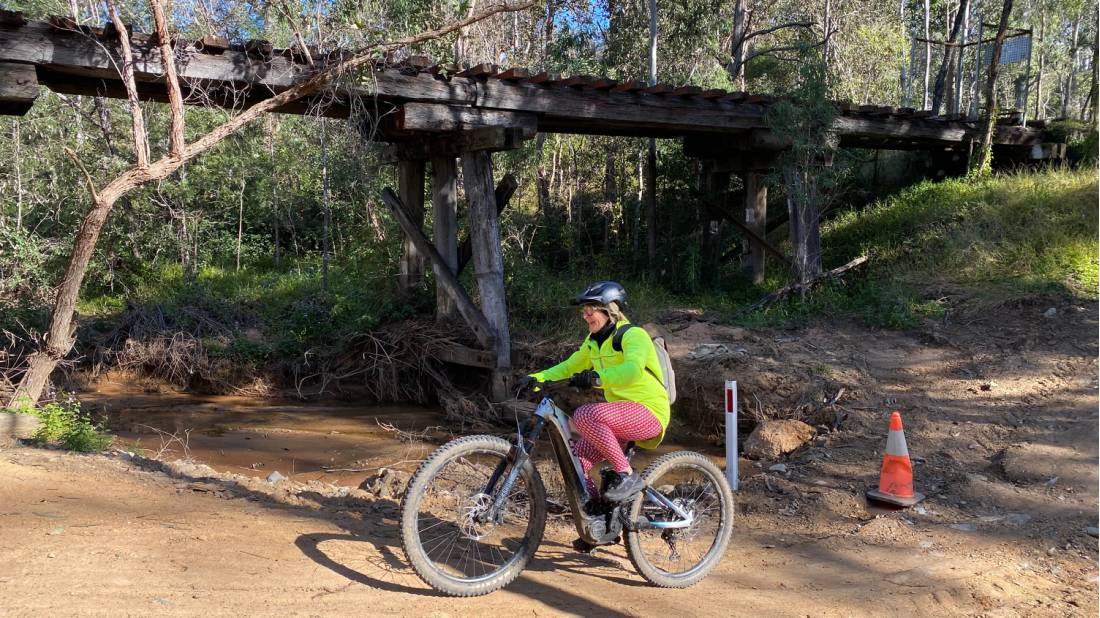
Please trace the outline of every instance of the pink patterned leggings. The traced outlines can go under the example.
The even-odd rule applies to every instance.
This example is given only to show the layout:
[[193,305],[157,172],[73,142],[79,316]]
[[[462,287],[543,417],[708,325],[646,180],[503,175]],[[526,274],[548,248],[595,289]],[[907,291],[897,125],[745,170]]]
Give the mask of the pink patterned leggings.
[[[586,478],[591,467],[598,461],[607,460],[617,472],[625,472],[631,469],[622,449],[626,442],[653,438],[661,434],[663,428],[653,413],[640,403],[622,401],[618,402],[588,404],[578,407],[572,419],[581,437],[575,444],[575,452],[581,462]],[[594,484],[589,479],[589,490],[595,494]]]

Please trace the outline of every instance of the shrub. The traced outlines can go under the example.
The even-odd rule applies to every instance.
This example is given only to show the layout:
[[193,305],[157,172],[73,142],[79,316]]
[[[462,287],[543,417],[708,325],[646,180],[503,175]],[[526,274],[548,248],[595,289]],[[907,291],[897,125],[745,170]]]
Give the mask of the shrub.
[[81,411],[79,402],[71,398],[64,401],[50,404],[32,411],[41,421],[41,425],[34,435],[35,440],[44,444],[57,444],[67,450],[81,452],[99,452],[111,444],[112,436],[99,428],[90,417]]

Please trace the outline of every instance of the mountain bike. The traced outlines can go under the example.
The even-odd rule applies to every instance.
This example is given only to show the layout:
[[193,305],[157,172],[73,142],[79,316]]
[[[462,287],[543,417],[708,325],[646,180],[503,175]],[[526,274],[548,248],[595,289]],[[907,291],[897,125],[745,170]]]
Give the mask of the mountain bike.
[[[518,425],[514,442],[490,435],[463,436],[440,447],[421,464],[410,480],[402,502],[401,527],[403,550],[418,575],[434,589],[457,597],[488,594],[509,584],[522,572],[542,541],[548,513],[547,491],[531,456],[545,428],[564,479],[569,509],[580,537],[573,546],[582,551],[623,540],[629,559],[642,577],[658,587],[685,588],[702,580],[722,560],[732,533],[735,500],[721,470],[701,454],[688,451],[671,452],[656,459],[641,475],[647,484],[642,492],[624,502],[612,504],[590,494],[579,459],[573,454],[569,415],[555,404],[552,394],[567,386],[564,381],[539,383],[541,401],[522,429]],[[604,490],[611,475],[605,471],[602,480]],[[629,458],[634,451],[632,443],[623,451]]]

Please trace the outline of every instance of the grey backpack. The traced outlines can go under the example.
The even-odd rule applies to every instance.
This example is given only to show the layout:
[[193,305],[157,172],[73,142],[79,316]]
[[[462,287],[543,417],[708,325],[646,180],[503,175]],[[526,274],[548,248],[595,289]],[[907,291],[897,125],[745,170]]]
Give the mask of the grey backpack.
[[[652,338],[662,373],[665,378],[662,383],[666,390],[670,404],[675,403],[677,395],[675,381],[675,374],[664,337],[657,336]],[[637,325],[628,324],[617,330],[613,336],[612,346],[615,351],[622,352],[622,339],[627,330]],[[647,366],[647,370],[661,383],[661,379],[657,376]]]

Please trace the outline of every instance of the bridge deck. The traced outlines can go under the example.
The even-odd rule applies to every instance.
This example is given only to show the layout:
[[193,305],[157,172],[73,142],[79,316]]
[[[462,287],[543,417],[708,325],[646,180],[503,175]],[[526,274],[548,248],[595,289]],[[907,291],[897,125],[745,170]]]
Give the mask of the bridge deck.
[[[741,150],[782,148],[768,129],[766,115],[775,97],[692,87],[655,86],[583,76],[568,77],[481,65],[463,71],[437,65],[420,56],[396,63],[379,60],[367,75],[349,79],[319,100],[302,101],[279,110],[286,113],[314,113],[345,118],[356,108],[378,119],[379,139],[397,141],[420,134],[492,126],[518,126],[528,131],[662,137],[712,136]],[[112,28],[79,27],[62,18],[44,22],[27,22],[20,14],[0,11],[0,113],[24,113],[33,102],[37,83],[61,93],[126,97],[116,66],[117,35]],[[213,36],[194,42],[176,41],[180,76],[188,104],[244,108],[293,86],[314,70],[296,49],[276,49],[261,40],[236,45]],[[961,147],[977,136],[977,124],[958,117],[932,117],[928,112],[879,106],[859,106],[841,103],[834,125],[842,145],[894,149]],[[131,36],[139,95],[148,100],[167,100],[158,50],[148,36],[137,32]],[[1003,122],[996,128],[995,144],[1029,146],[1042,142],[1041,130]],[[323,62],[339,59],[344,51],[313,55]],[[744,139],[729,140],[731,133]]]

